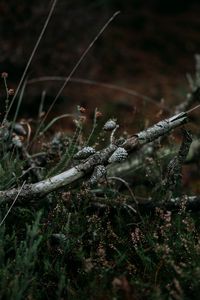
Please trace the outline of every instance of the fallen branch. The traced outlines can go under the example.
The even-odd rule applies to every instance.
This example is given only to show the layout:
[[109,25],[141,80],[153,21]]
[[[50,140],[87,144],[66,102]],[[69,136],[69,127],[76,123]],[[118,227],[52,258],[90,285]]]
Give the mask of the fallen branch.
[[[184,112],[159,122],[153,126],[145,130],[133,135],[133,136],[122,143],[120,140],[115,141],[115,143],[112,143],[106,148],[97,152],[91,156],[84,162],[62,173],[34,184],[25,184],[20,194],[20,199],[36,198],[41,197],[53,191],[63,187],[72,183],[83,177],[87,174],[92,172],[96,166],[101,165],[107,166],[109,162],[109,159],[119,146],[124,148],[128,153],[132,152],[137,149],[148,143],[153,141],[162,136],[171,132],[175,128],[180,126],[185,123],[189,121],[187,113]],[[14,199],[19,192],[19,188],[15,188],[8,190],[4,191],[0,191],[0,202],[7,201]]]

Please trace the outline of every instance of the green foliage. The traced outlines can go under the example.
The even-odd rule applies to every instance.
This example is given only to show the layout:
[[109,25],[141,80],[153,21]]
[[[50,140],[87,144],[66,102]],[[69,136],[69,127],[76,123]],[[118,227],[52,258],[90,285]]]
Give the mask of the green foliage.
[[18,182],[22,172],[23,167],[23,163],[19,158],[17,154],[16,156],[11,153],[7,152],[6,154],[1,157],[0,162],[0,190],[8,189]]
[[[38,259],[38,249],[42,239],[41,235],[39,232],[39,223],[41,216],[40,212],[36,214],[36,217],[32,224],[29,225],[27,224],[25,229],[20,228],[20,232],[15,232],[15,224],[12,224],[13,230],[9,233],[6,225],[0,226],[1,243],[0,247],[1,251],[0,256],[0,279],[0,288],[1,292],[0,295],[0,299],[25,299],[27,294],[35,294],[35,290],[38,284],[37,282],[38,278],[37,270],[36,266]],[[17,235],[21,235],[20,237]]]
[[[133,196],[122,190],[114,184],[108,183],[93,190],[76,185],[68,191],[56,192],[43,199],[33,200],[28,203],[16,202],[5,219],[10,206],[2,202],[0,208],[0,272],[0,299],[128,299],[199,299],[200,264],[200,225],[198,214],[193,215],[185,210],[184,204],[179,210],[172,212],[158,208],[149,212],[136,212],[127,204],[133,204]],[[58,133],[50,142],[44,145],[42,155],[46,161],[46,169],[51,173],[65,169],[67,164],[73,163],[73,153],[82,146],[87,145],[88,139],[84,140],[82,133],[82,122],[71,138]],[[26,180],[30,182],[34,180],[34,174],[26,171],[28,162],[23,159],[23,153],[21,148],[11,147],[4,151],[7,143],[1,143],[2,156],[0,162],[0,180],[1,190],[21,185],[24,172],[26,172]],[[152,192],[158,204],[164,194],[161,177],[164,170],[164,166],[168,165],[169,159],[167,155],[161,159],[155,155],[147,171],[150,185],[156,181],[158,186]],[[88,136],[93,137],[96,126],[96,119]],[[148,194],[150,189],[143,186],[143,195]],[[36,153],[34,163],[41,155]],[[101,132],[98,139],[106,137]],[[46,176],[47,170],[41,175]]]
[[[30,213],[31,207],[25,209],[21,207],[14,208],[0,229],[0,283],[1,299],[127,299],[134,299],[135,295],[143,299],[199,299],[200,261],[200,235],[198,215],[193,216],[182,208],[174,213],[160,209],[142,216],[136,216],[134,212],[119,204],[97,207],[92,204],[92,196],[90,192],[82,190],[60,195],[54,198],[54,203],[48,206],[48,210]],[[118,193],[118,201],[124,201],[124,195]],[[2,206],[3,215],[8,208]]]

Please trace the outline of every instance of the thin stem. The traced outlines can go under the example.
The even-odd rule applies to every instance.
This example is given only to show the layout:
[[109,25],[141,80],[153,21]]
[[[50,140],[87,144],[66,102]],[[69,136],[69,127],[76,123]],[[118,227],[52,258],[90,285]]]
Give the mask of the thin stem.
[[94,132],[97,125],[97,116],[96,118],[97,112],[97,108],[95,108],[94,116],[93,121],[93,126],[90,134],[85,144],[86,147],[89,143],[92,137]]
[[52,103],[49,108],[47,112],[44,117],[43,121],[45,120],[55,104],[58,99],[66,86],[77,69],[88,53],[95,43],[103,33],[109,25],[120,12],[118,11],[113,14],[113,15],[105,24],[100,30],[98,34],[97,34],[89,45],[83,53],[76,64],[75,65],[70,73],[67,78],[66,78],[64,83],[61,87]]
[[197,109],[200,108],[200,104],[196,106],[185,112],[188,114]]
[[38,113],[38,123],[40,123],[40,119],[42,115],[44,106],[44,103],[46,95],[46,90],[43,90],[41,96],[41,97]]
[[46,91],[43,91],[41,96],[41,100],[39,108],[38,117],[38,124],[36,130],[32,139],[28,146],[28,148],[31,148],[33,144],[39,135],[40,129],[42,128],[43,124],[43,120],[40,121],[40,116],[42,112],[43,107],[46,95]]
[[[69,82],[75,83],[79,83],[87,85],[91,85],[100,87],[104,88],[121,92],[128,95],[133,96],[148,102],[155,104],[155,105],[164,109],[169,112],[172,112],[172,110],[168,107],[147,96],[137,92],[131,89],[121,86],[113,84],[96,81],[87,79],[77,78],[71,78],[70,77]],[[43,76],[45,77],[33,78],[29,80],[28,79],[28,84],[32,84],[40,82],[49,81],[63,81],[67,79],[65,77],[57,76]]]
[[1,220],[0,225],[1,227],[3,223],[7,217],[15,203],[19,196],[26,182],[27,181],[24,181],[16,196],[8,210],[3,219]]
[[7,82],[6,77],[4,77],[3,80],[4,80],[4,84],[6,92],[5,108],[5,115],[2,122],[2,125],[4,125],[5,121],[6,123],[7,117],[7,113],[9,105],[9,96]]
[[16,122],[18,115],[19,111],[22,101],[26,85],[27,81],[26,80],[23,84],[21,92],[19,98],[17,105],[17,106],[13,120],[13,123],[12,127],[11,132],[12,134],[13,127],[15,122]]
[[8,100],[9,96],[7,82],[6,77],[2,78],[4,79],[4,83],[6,91],[6,100]]
[[[114,180],[122,182],[126,187],[130,193],[130,194],[136,205],[138,205],[138,202],[134,194],[129,185],[126,181],[121,178],[113,176],[114,177],[109,177],[106,179],[110,180]],[[134,208],[134,212],[136,213],[136,211]]]
[[44,24],[40,34],[33,49],[28,61],[25,68],[19,83],[15,92],[15,94],[12,100],[6,113],[6,119],[11,109],[16,98],[24,80],[27,73],[29,67],[31,63],[39,45],[41,41],[47,27],[51,17],[54,11],[57,1],[58,0],[54,0],[52,4],[51,8],[47,17]]
[[110,137],[110,143],[113,144],[114,142],[114,136],[116,131],[119,127],[119,125],[115,125],[117,126],[112,130]]
[[43,135],[54,123],[63,118],[71,117],[75,117],[74,116],[73,114],[65,114],[61,115],[57,117],[56,117],[52,120],[51,120],[47,126],[40,132],[40,135]]

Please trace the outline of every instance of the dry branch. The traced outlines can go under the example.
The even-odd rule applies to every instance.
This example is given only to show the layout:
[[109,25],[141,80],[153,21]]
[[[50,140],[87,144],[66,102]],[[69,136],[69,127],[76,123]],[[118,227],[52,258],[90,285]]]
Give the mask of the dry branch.
[[[37,198],[45,195],[53,191],[63,187],[72,183],[83,177],[87,174],[92,172],[95,167],[99,165],[108,165],[108,161],[112,154],[117,150],[119,146],[123,148],[130,153],[139,148],[145,144],[149,143],[166,134],[168,134],[175,128],[180,126],[185,123],[189,121],[187,113],[184,112],[159,122],[153,126],[138,133],[134,135],[121,144],[121,141],[119,140],[112,143],[106,148],[102,150],[97,152],[90,157],[84,162],[62,173],[57,175],[34,184],[28,184],[24,186],[18,198],[24,199],[31,198]],[[13,188],[13,189],[4,191],[0,191],[0,200],[1,202],[10,200],[14,199],[19,192],[19,188]]]
[[164,136],[170,132],[175,128],[180,126],[187,122],[188,122],[188,117],[187,113],[183,112],[182,112],[168,119],[159,122],[153,126],[139,133],[132,136],[131,138],[127,139],[122,146],[123,147],[128,151],[130,152],[140,147],[145,144],[149,143],[155,140],[160,137]]

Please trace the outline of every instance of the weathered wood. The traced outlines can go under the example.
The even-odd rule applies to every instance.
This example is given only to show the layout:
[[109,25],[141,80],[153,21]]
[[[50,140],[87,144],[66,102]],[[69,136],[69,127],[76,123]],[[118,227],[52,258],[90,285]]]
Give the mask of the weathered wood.
[[[81,178],[84,178],[85,175],[93,171],[97,165],[108,165],[110,156],[115,152],[118,146],[122,147],[130,153],[137,149],[145,144],[149,143],[166,134],[168,134],[175,128],[180,126],[188,121],[188,114],[184,112],[159,122],[153,126],[138,133],[131,137],[121,144],[119,140],[114,143],[116,144],[112,143],[107,147],[97,152],[90,157],[84,162],[62,173],[34,184],[26,184],[21,191],[19,198],[25,199],[30,198],[38,198],[58,189],[68,185],[76,181]],[[19,188],[15,188],[13,189],[4,191],[0,191],[0,202],[14,199],[19,192]]]

